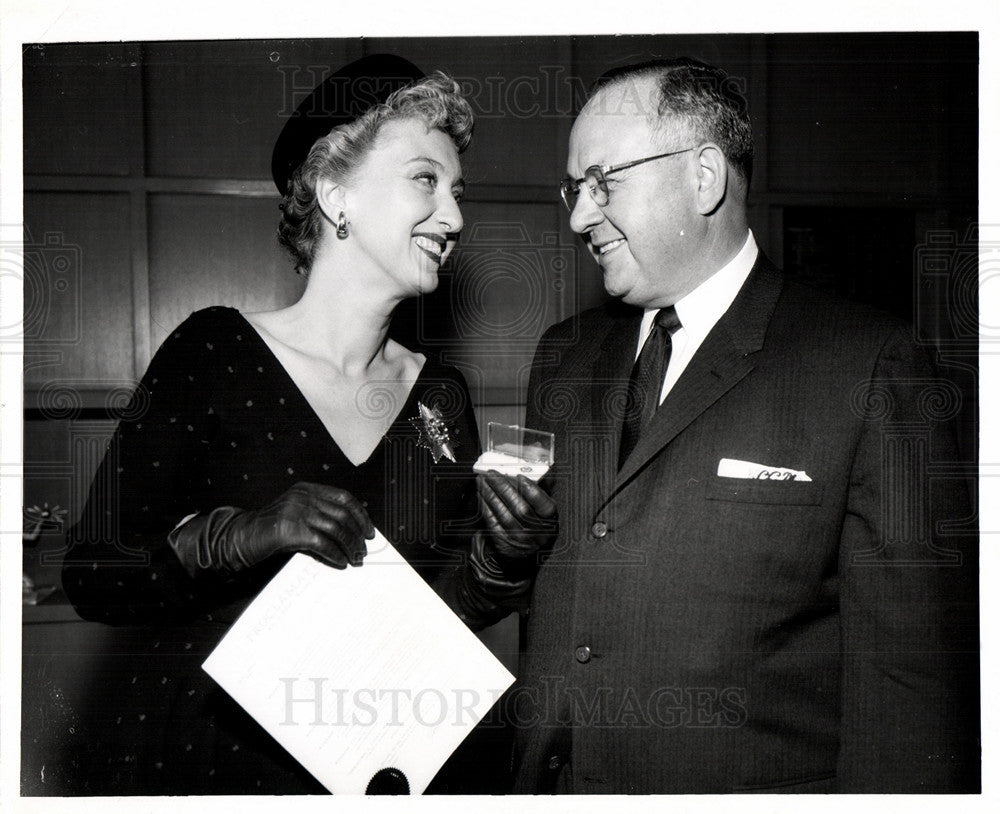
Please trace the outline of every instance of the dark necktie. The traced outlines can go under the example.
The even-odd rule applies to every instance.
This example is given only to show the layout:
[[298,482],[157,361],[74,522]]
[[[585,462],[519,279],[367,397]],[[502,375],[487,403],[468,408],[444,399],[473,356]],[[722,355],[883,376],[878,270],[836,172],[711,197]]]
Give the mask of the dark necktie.
[[659,404],[659,399],[671,353],[671,336],[681,325],[673,305],[658,311],[654,319],[652,328],[631,371],[627,409],[623,424],[618,461],[619,471],[637,443],[640,435],[654,415]]

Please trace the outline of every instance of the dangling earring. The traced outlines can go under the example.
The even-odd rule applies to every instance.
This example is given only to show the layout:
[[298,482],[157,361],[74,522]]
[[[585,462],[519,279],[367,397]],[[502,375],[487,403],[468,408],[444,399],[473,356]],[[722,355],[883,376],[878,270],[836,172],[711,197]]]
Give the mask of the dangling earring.
[[342,240],[347,238],[349,234],[348,227],[348,222],[345,213],[341,212],[338,219],[336,233],[337,237]]

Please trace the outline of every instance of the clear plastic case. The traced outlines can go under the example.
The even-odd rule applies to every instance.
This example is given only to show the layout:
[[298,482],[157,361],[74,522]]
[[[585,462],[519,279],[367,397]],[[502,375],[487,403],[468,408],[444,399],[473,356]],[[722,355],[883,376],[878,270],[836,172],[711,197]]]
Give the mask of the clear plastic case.
[[513,476],[522,475],[537,482],[549,469],[554,462],[554,437],[552,433],[489,421],[487,427],[486,449],[475,463],[474,471],[481,473],[492,470]]

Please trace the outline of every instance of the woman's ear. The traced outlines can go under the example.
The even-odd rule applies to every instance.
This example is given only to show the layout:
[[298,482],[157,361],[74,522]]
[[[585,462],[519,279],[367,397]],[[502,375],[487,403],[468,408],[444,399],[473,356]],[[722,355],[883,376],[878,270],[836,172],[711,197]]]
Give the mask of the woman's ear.
[[326,219],[330,222],[336,224],[341,214],[345,209],[344,191],[342,186],[327,178],[319,177],[316,183],[316,191],[317,203]]
[[700,149],[698,156],[699,164],[698,189],[698,210],[701,215],[708,215],[715,211],[724,199],[726,194],[728,181],[728,166],[724,153],[713,143],[708,143]]

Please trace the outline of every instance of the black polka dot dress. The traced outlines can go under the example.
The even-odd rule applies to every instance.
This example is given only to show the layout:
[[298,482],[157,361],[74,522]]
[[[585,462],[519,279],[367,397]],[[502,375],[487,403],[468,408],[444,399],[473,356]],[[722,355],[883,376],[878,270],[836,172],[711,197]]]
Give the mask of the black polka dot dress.
[[[476,521],[475,488],[471,467],[480,449],[469,393],[460,372],[429,357],[404,404],[397,404],[389,390],[374,385],[358,395],[360,407],[393,423],[369,459],[357,467],[347,459],[255,329],[235,309],[216,307],[196,312],[172,333],[155,356],[125,412],[91,488],[85,511],[68,536],[62,585],[82,617],[117,626],[105,652],[86,655],[95,664],[78,742],[86,745],[78,782],[80,794],[263,794],[322,793],[323,789],[203,672],[200,665],[240,612],[288,558],[276,557],[231,579],[188,577],[167,544],[166,535],[187,516],[225,505],[253,509],[266,505],[298,481],[330,484],[351,491],[366,507],[373,521],[429,583],[457,569]],[[441,411],[457,461],[433,458],[410,419],[418,416],[418,401]]]

